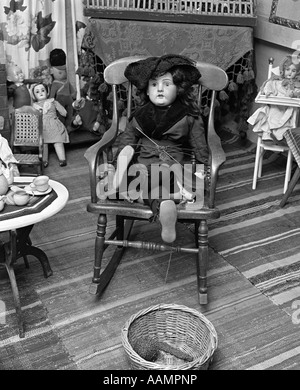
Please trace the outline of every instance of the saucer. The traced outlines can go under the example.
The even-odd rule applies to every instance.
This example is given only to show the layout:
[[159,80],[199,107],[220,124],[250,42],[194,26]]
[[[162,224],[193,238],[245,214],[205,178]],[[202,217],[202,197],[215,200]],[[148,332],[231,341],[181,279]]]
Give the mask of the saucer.
[[34,190],[29,186],[31,185],[29,185],[24,188],[25,191],[36,196],[40,196],[45,195],[51,192],[52,190],[52,188],[49,184],[49,188],[46,191],[42,192],[35,190]]

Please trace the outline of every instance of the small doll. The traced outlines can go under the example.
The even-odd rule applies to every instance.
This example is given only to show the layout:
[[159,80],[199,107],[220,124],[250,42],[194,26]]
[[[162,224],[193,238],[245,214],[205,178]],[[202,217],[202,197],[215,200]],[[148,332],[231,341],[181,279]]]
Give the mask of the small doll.
[[39,79],[25,79],[24,73],[19,66],[11,62],[6,66],[7,72],[7,79],[8,83],[7,87],[8,91],[8,97],[13,99],[13,108],[19,108],[26,105],[31,105],[32,101],[31,100],[31,96],[27,85],[28,85],[42,81]]
[[300,73],[300,64],[294,62],[292,56],[287,56],[283,61],[279,68],[275,68],[275,73],[273,73],[272,77],[263,84],[261,88],[261,91],[266,97],[271,96],[278,96],[295,97],[299,96],[300,80],[299,81]]
[[98,89],[99,87],[99,81],[97,76],[91,78],[86,82],[83,76],[81,80],[83,87],[81,90],[81,94],[83,97],[73,102],[74,116],[71,124],[71,128],[69,132],[77,130],[88,131],[100,136],[103,135],[106,130],[106,117],[104,113],[103,106],[101,100],[102,100]]
[[73,113],[73,109],[72,104],[76,96],[76,91],[68,80],[66,66],[66,56],[65,52],[61,49],[55,49],[50,52],[50,63],[51,67],[50,72],[52,74],[53,80],[50,90],[49,98],[53,98],[59,102],[63,106],[67,112],[67,115],[63,117],[59,113],[59,118],[62,122],[68,129],[71,124]]
[[[277,105],[273,103],[265,105],[256,110],[248,119],[248,123],[253,126],[252,130],[255,132],[262,132],[262,139],[265,141],[269,140],[274,142],[282,140],[286,131],[296,126],[297,111],[294,107],[283,105]],[[277,72],[261,86],[261,93],[267,97],[271,96],[284,97],[289,97],[293,98],[299,96],[300,88],[299,76],[300,74],[300,64],[293,61],[293,57],[289,55],[284,58],[279,68],[275,68]]]
[[48,144],[54,144],[54,148],[58,158],[60,167],[67,166],[64,143],[69,143],[69,136],[66,128],[57,116],[57,112],[61,114],[64,117],[68,114],[61,104],[53,98],[48,98],[48,90],[47,85],[40,83],[32,86],[33,107],[43,113],[43,137],[44,141],[43,156],[43,161],[44,167],[48,167]]
[[[152,57],[129,64],[124,73],[127,78],[137,89],[137,93],[143,103],[130,117],[125,130],[119,137],[119,147],[117,153],[117,168],[113,182],[113,188],[120,188],[129,163],[138,148],[137,166],[139,170],[143,189],[142,196],[143,202],[151,207],[155,220],[158,216],[161,227],[161,237],[164,242],[171,243],[175,241],[176,237],[177,208],[174,200],[170,198],[170,193],[176,193],[178,186],[182,195],[188,195],[182,183],[184,155],[194,153],[197,163],[203,164],[208,162],[208,149],[205,136],[205,128],[195,96],[193,87],[198,81],[201,75],[194,62],[188,58],[183,56],[170,54],[159,57]],[[163,177],[156,174],[158,166],[161,170]],[[191,188],[186,181],[186,175],[184,181],[184,186]],[[165,176],[169,180],[164,180]]]

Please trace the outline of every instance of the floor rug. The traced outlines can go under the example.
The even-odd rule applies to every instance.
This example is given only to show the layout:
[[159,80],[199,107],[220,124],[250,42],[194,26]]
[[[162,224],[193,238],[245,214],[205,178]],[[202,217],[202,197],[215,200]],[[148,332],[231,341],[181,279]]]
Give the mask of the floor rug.
[[[29,258],[30,268],[26,269],[20,258],[15,269],[26,326],[24,340],[18,337],[16,317],[8,278],[4,270],[0,269],[0,338],[0,370],[130,370],[130,365],[121,342],[120,332],[127,319],[141,309],[159,303],[179,303],[202,311],[214,325],[219,336],[219,345],[210,370],[300,369],[298,343],[299,325],[293,322],[293,303],[300,296],[299,281],[298,236],[300,232],[300,185],[296,187],[286,206],[280,210],[279,203],[282,195],[285,167],[285,156],[266,155],[262,177],[255,191],[251,190],[255,153],[252,143],[241,144],[235,136],[227,135],[223,142],[227,160],[221,169],[216,201],[222,212],[219,222],[210,221],[209,234],[210,243],[208,276],[209,302],[204,308],[199,306],[197,296],[195,258],[187,254],[160,253],[155,256],[150,252],[138,252],[133,249],[128,249],[114,277],[101,298],[89,294],[92,273],[95,233],[97,217],[85,211],[89,198],[89,180],[87,167],[83,157],[84,147],[68,150],[68,166],[60,168],[54,154],[50,155],[49,166],[45,172],[52,178],[61,182],[68,188],[70,196],[68,203],[61,212],[34,227],[31,237],[33,242],[47,253],[53,270],[52,277],[44,279],[40,265],[34,258]],[[142,239],[149,235],[159,240],[160,234],[157,225],[137,223],[132,233]],[[186,226],[179,225],[178,241],[188,245],[193,243],[193,235]]]

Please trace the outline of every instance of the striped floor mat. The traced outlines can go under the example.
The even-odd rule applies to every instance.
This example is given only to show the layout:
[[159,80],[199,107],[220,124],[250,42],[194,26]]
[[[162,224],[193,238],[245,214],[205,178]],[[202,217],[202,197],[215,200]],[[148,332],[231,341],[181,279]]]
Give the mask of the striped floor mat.
[[[143,252],[128,249],[112,281],[100,299],[89,294],[92,272],[97,216],[86,212],[86,206],[89,200],[89,180],[87,167],[83,155],[85,147],[68,150],[68,166],[60,169],[54,153],[50,154],[49,166],[45,172],[68,187],[70,198],[67,206],[58,214],[35,226],[31,237],[34,243],[48,254],[54,276],[44,280],[40,264],[33,258],[29,258],[30,269],[26,269],[21,258],[15,268],[26,326],[26,337],[21,340],[18,336],[16,317],[8,278],[4,269],[0,269],[0,370],[129,370],[130,366],[121,342],[120,331],[126,320],[137,311],[158,303],[178,303],[194,308],[204,313],[215,326],[219,337],[219,346],[211,366],[213,370],[300,369],[299,328],[297,321],[297,303],[300,298],[300,255],[300,184],[296,187],[284,208],[278,208],[282,196],[286,157],[266,152],[262,177],[258,182],[256,191],[251,190],[255,151],[253,144],[241,144],[237,137],[230,135],[223,144],[228,159],[221,169],[217,192],[217,204],[221,211],[221,219],[209,222],[209,237],[210,243],[208,276],[209,304],[205,307],[200,307],[197,300],[195,258],[189,254],[178,254]],[[150,236],[159,240],[160,232],[157,225],[139,223],[132,232],[142,240]],[[178,231],[178,244],[193,245],[193,234],[182,224]],[[103,262],[107,263],[108,253]]]

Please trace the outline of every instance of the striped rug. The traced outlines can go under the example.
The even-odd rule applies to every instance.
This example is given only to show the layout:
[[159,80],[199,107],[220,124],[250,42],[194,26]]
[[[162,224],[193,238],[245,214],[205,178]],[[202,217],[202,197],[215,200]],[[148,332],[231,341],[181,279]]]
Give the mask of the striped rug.
[[[70,193],[70,199],[66,207],[58,214],[34,226],[31,240],[48,254],[54,275],[44,280],[40,266],[34,258],[29,258],[30,269],[26,269],[20,259],[15,268],[26,325],[26,336],[23,340],[18,337],[16,318],[9,282],[4,270],[0,268],[0,297],[2,304],[0,315],[0,370],[130,370],[130,365],[121,343],[120,331],[126,320],[137,311],[158,303],[179,303],[203,312],[214,325],[219,337],[219,346],[210,369],[216,370],[300,369],[299,327],[295,309],[300,298],[300,258],[298,254],[300,227],[300,184],[296,187],[286,206],[280,210],[279,205],[282,194],[286,158],[272,154],[266,155],[262,177],[255,191],[251,190],[255,151],[252,144],[242,145],[234,135],[223,136],[227,160],[221,171],[216,200],[222,212],[220,220],[209,223],[210,257],[208,274],[209,292],[209,304],[204,307],[198,306],[194,257],[188,254],[177,254],[142,252],[128,249],[110,284],[100,299],[89,294],[92,273],[95,232],[97,217],[86,212],[86,205],[89,200],[88,171],[83,155],[85,148],[68,149],[68,167],[59,168],[54,152],[50,156],[50,164],[45,173],[66,185]],[[160,240],[158,225],[138,223],[132,232],[142,240],[150,235],[155,239]],[[180,225],[178,229],[178,241],[192,246],[193,236],[187,227]]]
[[[259,182],[255,191],[251,190],[254,155],[242,150],[227,153],[227,160],[220,176],[218,191],[218,200],[222,215],[220,220],[210,225],[210,242],[213,248],[227,261],[236,268],[265,295],[290,315],[292,303],[300,297],[300,258],[299,253],[300,243],[299,239],[300,231],[300,183],[296,187],[284,208],[279,207],[282,194],[286,160],[283,156],[277,156],[271,152],[264,160],[263,175]],[[232,175],[232,182],[227,178]]]

